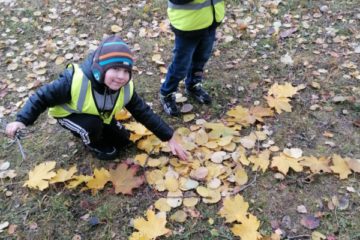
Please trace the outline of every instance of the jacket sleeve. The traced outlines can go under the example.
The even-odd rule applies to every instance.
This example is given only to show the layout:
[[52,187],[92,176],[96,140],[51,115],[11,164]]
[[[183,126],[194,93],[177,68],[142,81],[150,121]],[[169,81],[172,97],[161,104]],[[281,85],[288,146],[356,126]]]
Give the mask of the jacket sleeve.
[[194,0],[170,0],[171,3],[181,5],[189,3],[193,1]]
[[152,110],[136,92],[134,91],[133,95],[129,103],[125,106],[126,108],[138,122],[142,123],[145,127],[155,134],[160,140],[165,141],[170,140],[173,135],[174,131],[170,126],[166,123],[156,114]]
[[22,109],[17,113],[16,120],[23,123],[27,126],[33,124],[42,112],[44,112],[47,108],[62,104],[67,102],[71,100],[71,91],[72,75],[73,71],[67,68],[59,77],[58,79],[41,87],[32,95],[29,98]]

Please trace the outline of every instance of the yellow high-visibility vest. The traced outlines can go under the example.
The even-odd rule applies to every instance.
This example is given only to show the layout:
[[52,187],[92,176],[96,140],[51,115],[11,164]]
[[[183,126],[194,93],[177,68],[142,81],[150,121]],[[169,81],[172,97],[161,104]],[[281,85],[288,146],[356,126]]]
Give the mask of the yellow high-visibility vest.
[[170,22],[172,26],[179,30],[186,31],[192,31],[197,30],[204,29],[208,27],[212,24],[214,20],[219,23],[223,20],[225,13],[225,4],[223,0],[195,0],[187,4],[180,5],[171,3],[172,2],[168,1],[168,6],[167,11]]
[[53,117],[65,117],[73,113],[82,113],[87,114],[96,115],[101,117],[104,123],[109,124],[116,112],[120,111],[130,100],[133,94],[134,88],[132,79],[124,86],[121,89],[113,110],[111,114],[107,116],[103,116],[98,112],[92,91],[91,81],[85,75],[80,67],[76,64],[67,66],[73,68],[73,76],[71,88],[71,101],[67,103],[49,108],[48,114]]

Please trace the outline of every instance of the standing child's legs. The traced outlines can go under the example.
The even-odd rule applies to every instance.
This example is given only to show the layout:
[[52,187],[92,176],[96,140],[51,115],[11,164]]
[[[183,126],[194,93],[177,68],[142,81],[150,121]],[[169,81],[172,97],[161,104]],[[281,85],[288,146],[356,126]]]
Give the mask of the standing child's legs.
[[186,88],[190,88],[195,85],[202,82],[203,74],[204,67],[207,62],[211,56],[214,43],[215,39],[215,29],[211,29],[213,30],[209,30],[208,34],[202,37],[197,46],[193,55],[192,56],[191,65],[186,78],[185,80],[185,84]]
[[165,80],[160,89],[160,93],[165,96],[174,92],[176,92],[179,82],[185,78],[190,68],[193,55],[198,44],[200,39],[198,38],[192,38],[175,35],[175,44],[173,52],[173,58],[172,62],[169,67]]
[[102,160],[111,160],[115,159],[118,155],[118,151],[115,146],[107,143],[104,139],[104,124],[100,117],[98,116],[86,114],[72,114],[66,117],[57,119],[60,125],[66,129],[71,131],[74,135],[80,138],[88,149],[96,155],[96,157]]
[[204,67],[207,62],[211,56],[212,51],[215,39],[215,29],[207,31],[207,34],[202,37],[193,55],[192,59],[192,63],[189,71],[185,80],[186,93],[191,96],[195,98],[198,102],[206,104],[211,104],[211,98],[209,94],[202,88],[203,72]]
[[180,114],[180,112],[177,107],[174,94],[177,90],[180,81],[184,79],[189,71],[191,64],[191,60],[193,56],[194,52],[199,41],[199,38],[192,38],[181,36],[175,35],[175,44],[173,52],[173,58],[172,62],[169,67],[165,80],[160,89],[160,100],[165,112],[170,115],[176,116]]

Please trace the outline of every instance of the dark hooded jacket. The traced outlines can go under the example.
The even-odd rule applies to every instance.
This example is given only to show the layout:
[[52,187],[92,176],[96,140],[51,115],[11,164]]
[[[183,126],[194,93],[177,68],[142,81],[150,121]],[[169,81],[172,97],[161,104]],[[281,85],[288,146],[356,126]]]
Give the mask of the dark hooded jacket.
[[[17,113],[16,121],[22,122],[27,126],[33,124],[40,114],[50,107],[63,104],[69,102],[71,99],[71,88],[73,71],[70,69],[66,69],[59,77],[58,79],[39,88],[34,94],[30,96],[23,108]],[[125,107],[138,122],[142,123],[145,127],[151,131],[162,141],[169,141],[173,134],[173,129],[169,126],[157,115],[150,108],[138,94],[134,91],[133,96],[129,102]],[[84,73],[90,81],[94,90],[101,94],[106,94],[115,93],[103,84],[98,83],[93,77],[91,69],[94,53],[91,53],[80,66]],[[100,113],[103,110],[98,109]]]

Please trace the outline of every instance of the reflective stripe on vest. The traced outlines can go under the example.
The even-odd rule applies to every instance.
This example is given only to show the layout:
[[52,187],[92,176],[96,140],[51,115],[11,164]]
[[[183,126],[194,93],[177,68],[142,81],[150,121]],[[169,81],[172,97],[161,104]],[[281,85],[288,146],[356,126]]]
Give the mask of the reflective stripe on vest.
[[224,0],[195,0],[190,3],[184,4],[174,4],[168,1],[168,7],[167,11],[170,22],[172,26],[179,30],[184,31],[192,31],[197,30],[204,29],[212,25],[214,20],[219,23],[223,20],[225,13],[225,7]]
[[[71,102],[53,107],[49,109],[49,115],[56,117],[65,117],[73,113],[83,113],[97,115],[101,116],[105,123],[110,123],[110,122],[117,111],[119,111],[130,101],[133,94],[133,83],[131,79],[126,85],[122,87],[118,96],[113,110],[109,117],[103,118],[99,113],[97,109],[90,89],[91,83],[78,65],[74,64],[75,65],[70,65],[74,70],[72,83],[71,90]],[[91,100],[90,106],[88,101],[86,110],[84,110],[84,106],[86,98],[88,94],[91,94],[87,98]],[[76,82],[80,80],[82,82]]]

